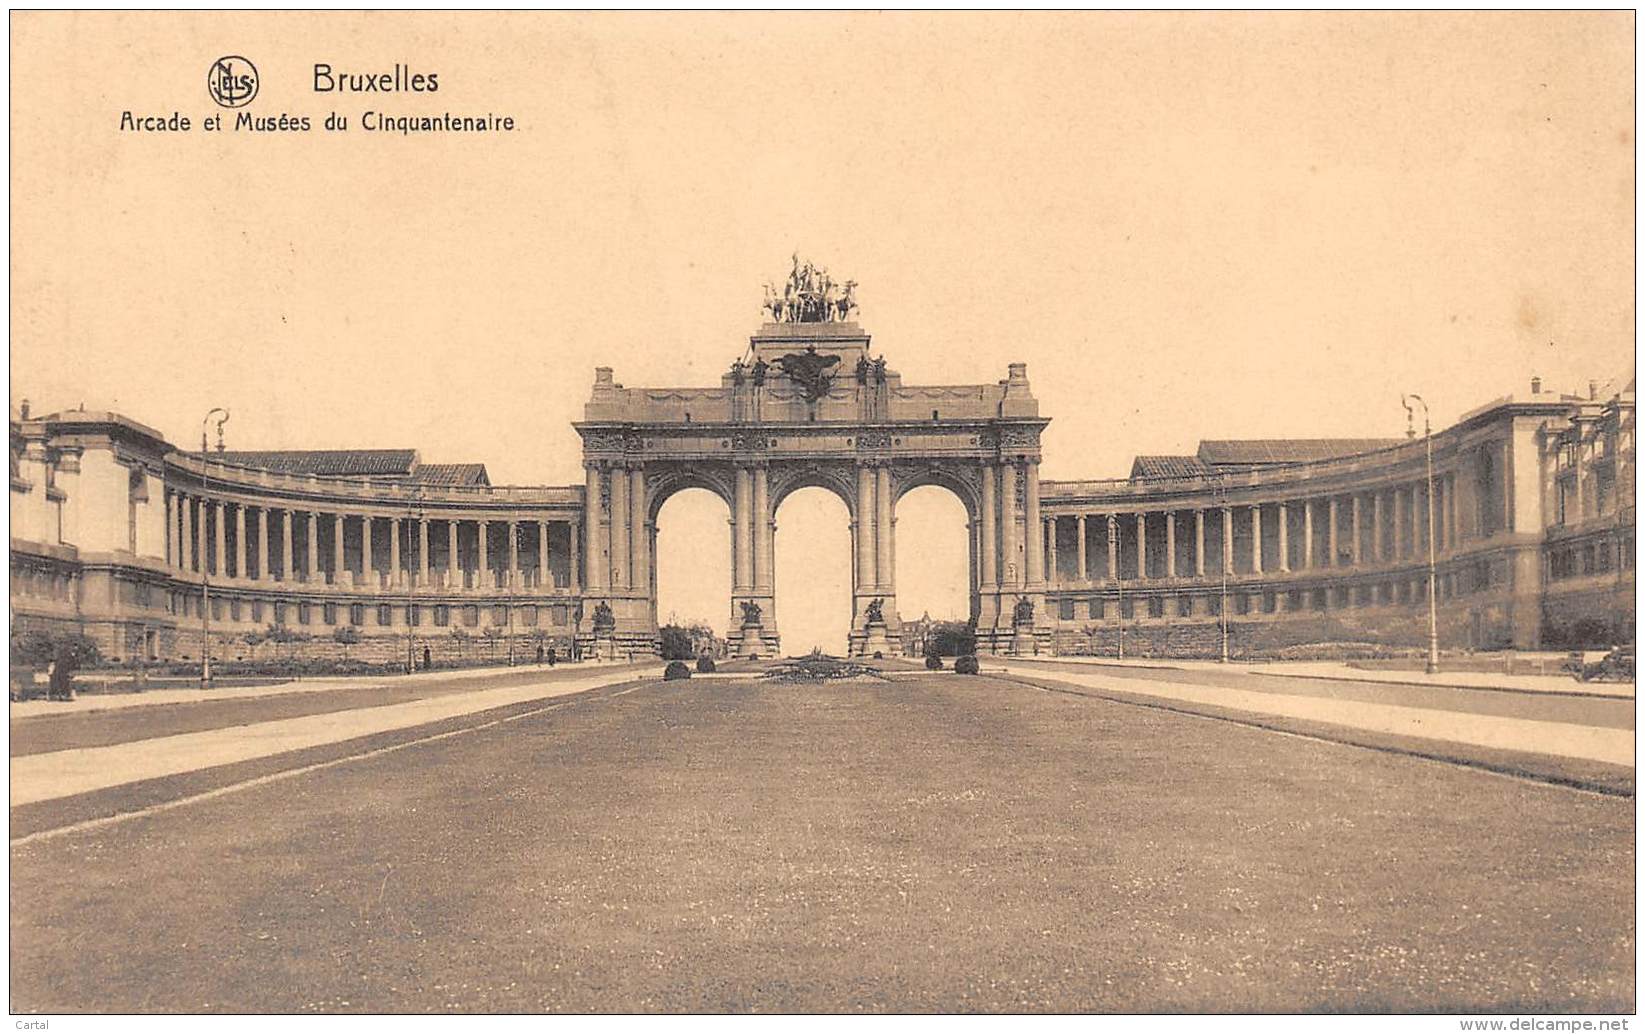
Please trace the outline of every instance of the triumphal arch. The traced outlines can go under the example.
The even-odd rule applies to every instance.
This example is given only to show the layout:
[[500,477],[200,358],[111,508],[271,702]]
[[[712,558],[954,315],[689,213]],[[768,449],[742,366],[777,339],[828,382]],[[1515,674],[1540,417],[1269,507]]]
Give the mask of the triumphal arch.
[[970,532],[970,597],[982,648],[1050,649],[1051,623],[1042,620],[1046,585],[1042,550],[1028,547],[1041,527],[1039,477],[1041,418],[1023,364],[1011,364],[1006,378],[992,384],[907,386],[855,321],[854,283],[837,284],[823,271],[797,260],[782,291],[767,285],[766,322],[714,387],[625,387],[599,367],[584,419],[575,425],[583,440],[586,481],[584,526],[589,563],[585,600],[595,617],[587,634],[594,649],[653,649],[657,632],[655,545],[657,513],[672,494],[691,487],[708,489],[725,501],[731,514],[732,586],[730,640],[735,656],[771,656],[779,653],[774,576],[775,513],[786,496],[802,487],[821,487],[840,497],[850,514],[853,551],[851,652],[858,656],[900,653],[901,625],[897,610],[895,513],[896,500],[913,488],[934,484],[952,491],[966,507]]

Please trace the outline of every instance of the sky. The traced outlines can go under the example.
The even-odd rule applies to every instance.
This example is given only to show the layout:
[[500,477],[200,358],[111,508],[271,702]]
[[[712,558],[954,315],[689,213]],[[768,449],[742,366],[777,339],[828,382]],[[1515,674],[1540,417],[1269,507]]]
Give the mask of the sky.
[[[1632,13],[1370,14],[99,14],[13,13],[11,398],[45,409],[111,407],[188,444],[210,406],[229,407],[231,448],[416,447],[428,462],[485,461],[496,483],[579,482],[578,420],[598,364],[629,385],[712,385],[758,326],[762,282],[782,278],[793,251],[860,284],[861,323],[906,383],[992,383],[1022,360],[1046,416],[1045,478],[1123,476],[1133,454],[1191,452],[1200,438],[1388,436],[1403,431],[1402,391],[1424,394],[1439,425],[1538,376],[1561,389],[1625,375],[1633,366],[1634,87]],[[259,68],[258,116],[347,114],[349,133],[121,133],[120,112],[207,117],[206,70],[223,53],[248,56]],[[364,110],[511,114],[515,133],[410,137],[363,131]],[[311,91],[316,61],[340,70],[436,72],[439,93],[339,96]]]

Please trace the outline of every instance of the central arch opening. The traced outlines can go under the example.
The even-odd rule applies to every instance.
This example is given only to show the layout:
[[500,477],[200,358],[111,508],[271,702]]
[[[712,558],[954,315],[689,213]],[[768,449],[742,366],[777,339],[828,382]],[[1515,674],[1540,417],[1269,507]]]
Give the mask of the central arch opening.
[[905,629],[904,650],[915,656],[920,645],[907,640],[911,625],[925,617],[937,622],[965,622],[970,616],[971,555],[966,506],[951,490],[932,484],[909,489],[897,503],[895,567],[898,610]]
[[850,516],[846,505],[830,490],[807,486],[788,495],[778,506],[774,566],[778,629],[785,655],[802,655],[816,648],[837,656],[846,655],[852,614]]
[[732,584],[728,505],[715,493],[702,488],[685,488],[670,496],[659,509],[656,521],[657,625],[705,626],[723,640],[728,630]]

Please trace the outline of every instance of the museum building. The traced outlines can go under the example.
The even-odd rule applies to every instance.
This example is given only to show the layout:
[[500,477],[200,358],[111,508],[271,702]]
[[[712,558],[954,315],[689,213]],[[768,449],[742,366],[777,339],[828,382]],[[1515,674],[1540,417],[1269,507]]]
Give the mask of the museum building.
[[1567,394],[1542,387],[1487,402],[1429,438],[1203,441],[1192,456],[1137,456],[1128,478],[1082,481],[1039,479],[1041,417],[1022,363],[993,385],[906,386],[843,308],[809,313],[778,303],[747,349],[713,388],[626,388],[601,367],[582,421],[585,482],[566,486],[492,486],[482,463],[425,463],[415,450],[191,451],[123,414],[77,410],[38,415],[14,406],[11,419],[11,630],[81,631],[121,662],[198,660],[207,625],[216,661],[254,656],[259,631],[293,629],[296,650],[382,660],[430,658],[435,664],[532,656],[538,647],[620,657],[656,650],[656,513],[674,491],[697,486],[719,494],[731,512],[731,650],[741,657],[778,653],[773,553],[776,508],[790,491],[816,485],[837,493],[852,517],[853,653],[897,652],[901,638],[894,573],[896,500],[922,484],[948,487],[968,510],[971,607],[981,651],[1217,657],[1271,655],[1331,642],[1419,647],[1426,639],[1431,541],[1440,644],[1447,650],[1597,646],[1634,639],[1634,388]]

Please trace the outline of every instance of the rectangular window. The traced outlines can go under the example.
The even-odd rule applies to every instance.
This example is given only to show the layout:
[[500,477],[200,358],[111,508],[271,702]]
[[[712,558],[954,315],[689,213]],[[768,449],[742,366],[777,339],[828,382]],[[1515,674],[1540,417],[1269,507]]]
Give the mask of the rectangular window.
[[1119,610],[1122,619],[1131,619],[1134,615],[1134,599],[1127,597],[1121,601]]
[[1193,597],[1184,595],[1177,598],[1177,615],[1180,617],[1191,617],[1193,613]]
[[1105,615],[1105,608],[1104,601],[1099,599],[1092,599],[1088,601],[1088,617],[1093,620],[1101,620]]
[[420,605],[414,604],[409,604],[407,608],[407,624],[411,627],[416,627],[420,626],[421,620],[421,609]]
[[1206,598],[1206,612],[1209,616],[1220,617],[1222,613],[1222,599],[1220,595],[1217,596],[1210,596]]
[[1069,599],[1063,599],[1058,601],[1058,616],[1060,620],[1073,620],[1075,604],[1073,600]]
[[379,604],[377,608],[377,624],[380,626],[390,626],[392,623],[392,609],[391,605],[385,604]]
[[568,607],[563,605],[555,605],[551,611],[551,616],[552,624],[556,626],[564,626],[568,624],[570,619]]
[[1271,591],[1267,591],[1261,594],[1261,607],[1262,613],[1270,614],[1275,612],[1277,608],[1277,603],[1276,594]]
[[327,603],[323,604],[322,613],[323,623],[334,626],[337,622],[337,605],[334,603]]
[[1251,596],[1245,593],[1239,593],[1234,596],[1235,615],[1245,615],[1250,612],[1251,604]]
[[273,611],[275,625],[284,625],[287,621],[287,604],[283,602],[275,602]]
[[478,626],[480,617],[479,612],[479,606],[470,604],[463,607],[463,624],[469,627],[474,627]]
[[364,605],[356,603],[349,606],[349,624],[356,626],[364,625]]
[[535,605],[525,605],[519,608],[520,612],[519,616],[521,624],[528,627],[535,627],[538,623],[538,607]]
[[1148,617],[1153,618],[1162,618],[1164,615],[1164,599],[1160,597],[1150,597],[1147,602]]
[[449,605],[439,604],[435,606],[434,620],[436,626],[444,627],[450,625],[450,610]]
[[232,620],[237,622],[241,620],[242,605],[240,599],[235,599],[230,602],[230,615]]
[[496,605],[491,608],[491,621],[493,625],[500,626],[505,626],[508,622],[508,609],[506,605]]
[[302,602],[298,604],[298,619],[300,624],[306,625],[311,623],[312,615],[312,606],[307,602]]

